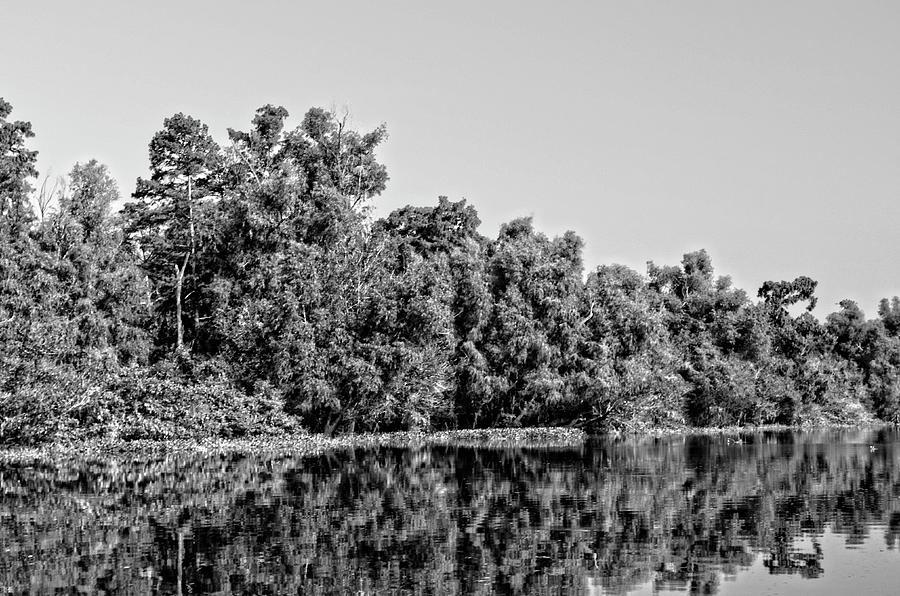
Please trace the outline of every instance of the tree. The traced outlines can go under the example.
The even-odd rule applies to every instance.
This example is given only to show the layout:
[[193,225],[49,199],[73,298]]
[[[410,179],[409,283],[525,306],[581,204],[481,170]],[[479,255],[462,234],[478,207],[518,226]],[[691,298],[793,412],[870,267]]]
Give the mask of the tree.
[[231,140],[221,210],[222,231],[217,248],[216,307],[213,314],[216,342],[249,392],[267,385],[282,395],[288,408],[317,430],[393,428],[428,425],[444,383],[447,349],[442,342],[448,321],[443,278],[430,262],[401,262],[396,239],[379,226],[371,226],[366,217],[367,202],[382,191],[388,178],[384,166],[378,162],[374,151],[386,136],[383,126],[367,134],[357,133],[325,110],[311,109],[296,129],[286,130],[287,109],[269,105],[258,109],[249,132],[229,131]]
[[889,301],[886,297],[879,302],[878,313],[882,321],[887,332],[893,336],[900,336],[900,297],[895,296]]
[[37,176],[36,164],[37,152],[26,148],[25,141],[34,136],[30,122],[7,120],[12,111],[12,106],[0,97],[0,240],[17,238],[27,231],[34,217],[28,197],[32,189],[27,180]]
[[329,112],[316,108],[309,110],[297,128],[285,132],[285,122],[289,115],[284,107],[268,105],[258,108],[249,133],[228,129],[232,145],[229,151],[226,210],[231,227],[227,252],[248,256],[261,251],[267,253],[284,249],[294,242],[337,246],[346,234],[360,231],[367,202],[384,190],[388,178],[386,168],[378,162],[375,151],[388,135],[383,125],[368,133],[361,134],[348,128],[346,119],[339,120]]
[[802,302],[807,302],[806,310],[811,311],[816,307],[817,299],[814,294],[817,282],[806,276],[800,276],[792,281],[765,281],[758,291],[758,297],[764,299],[765,303],[775,309],[786,313],[786,307]]
[[875,414],[886,421],[895,422],[900,420],[900,339],[891,333],[892,316],[895,310],[884,299],[879,307],[880,318],[867,321],[863,312],[853,300],[842,300],[840,304],[841,310],[827,316],[826,329],[833,343],[832,350],[834,354],[858,367],[863,374],[871,407]]
[[216,194],[221,164],[220,148],[211,137],[205,124],[194,118],[178,113],[164,121],[164,128],[153,136],[149,146],[151,178],[138,180],[133,202],[125,206],[129,237],[138,244],[143,254],[142,265],[152,280],[158,293],[171,295],[174,303],[175,347],[176,353],[185,350],[183,310],[185,279],[190,265],[192,330],[195,337],[200,328],[198,261],[206,235],[205,224],[211,220],[202,216],[206,199]]
[[101,164],[92,161],[87,166],[77,165],[73,170],[74,192],[60,196],[59,209],[50,213],[16,246],[17,250],[6,259],[0,246],[0,331],[0,406],[6,423],[0,434],[31,442],[74,431],[88,419],[107,418],[109,402],[116,399],[112,389],[124,373],[123,365],[140,365],[146,362],[147,346],[140,303],[144,295],[142,279],[128,252],[122,248],[122,232],[108,216],[109,203],[116,198],[115,185]]
[[599,267],[588,276],[585,287],[590,310],[583,320],[586,328],[583,352],[585,378],[580,389],[584,406],[577,415],[580,423],[592,429],[627,428],[634,430],[645,425],[669,426],[682,422],[682,395],[686,389],[677,373],[680,360],[674,346],[670,342],[664,313],[659,310],[656,297],[642,276],[627,267],[615,264]]
[[115,181],[109,174],[107,167],[94,159],[84,164],[76,163],[69,175],[68,191],[60,195],[60,209],[66,212],[72,220],[80,226],[83,238],[89,238],[101,232],[103,226],[107,221],[112,203],[119,198],[118,186]]
[[464,201],[453,202],[441,195],[436,206],[418,207],[408,206],[394,211],[386,218],[375,222],[375,229],[389,234],[397,243],[399,268],[412,270],[426,269],[443,285],[449,287],[445,306],[452,315],[452,333],[447,333],[451,346],[450,365],[452,369],[452,383],[448,383],[448,395],[452,395],[454,407],[454,424],[473,425],[478,416],[472,396],[481,395],[486,363],[480,348],[491,309],[491,298],[486,257],[489,241],[478,232],[480,221],[476,209]]
[[486,274],[491,297],[489,314],[477,341],[468,346],[466,411],[461,411],[461,422],[467,426],[516,426],[539,423],[573,399],[573,384],[578,368],[584,306],[582,275],[582,241],[573,231],[552,240],[534,230],[531,218],[521,218],[503,225],[497,239],[488,247]]

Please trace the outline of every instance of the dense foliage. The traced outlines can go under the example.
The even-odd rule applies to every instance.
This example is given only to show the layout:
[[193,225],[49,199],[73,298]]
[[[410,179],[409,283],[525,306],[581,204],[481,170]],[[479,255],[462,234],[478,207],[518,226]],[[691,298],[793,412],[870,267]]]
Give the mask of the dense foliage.
[[299,428],[327,432],[568,424],[592,430],[644,428],[650,426],[784,424],[868,420],[900,421],[900,299],[885,300],[871,321],[849,300],[822,322],[812,316],[816,282],[806,277],[764,283],[755,301],[724,277],[716,277],[709,255],[701,249],[671,267],[649,263],[646,275],[616,264],[584,273],[581,240],[574,232],[549,239],[524,218],[508,222],[494,240],[482,236],[474,207],[442,197],[431,207],[406,207],[377,220],[371,216],[370,204],[386,187],[388,174],[375,153],[386,137],[384,126],[363,134],[324,109],[310,109],[295,128],[288,128],[285,108],[268,105],[257,110],[247,131],[228,130],[229,145],[219,146],[201,121],[181,113],[166,119],[149,144],[150,174],[117,212],[120,190],[101,163],[76,164],[65,181],[34,191],[36,153],[27,147],[32,125],[10,119],[11,106],[0,99],[0,444],[105,435],[140,438],[254,433]]

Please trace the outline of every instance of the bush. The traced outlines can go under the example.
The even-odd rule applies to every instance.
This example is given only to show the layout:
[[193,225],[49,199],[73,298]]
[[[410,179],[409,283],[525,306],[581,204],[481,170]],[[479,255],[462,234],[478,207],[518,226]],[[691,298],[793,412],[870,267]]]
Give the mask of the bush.
[[[774,422],[775,414],[771,398],[779,393],[776,387],[772,387],[763,392],[757,391],[758,377],[757,370],[747,362],[737,359],[718,359],[705,357],[696,359],[693,365],[684,369],[682,375],[692,386],[686,397],[686,413],[691,425],[716,427],[756,425]],[[792,399],[786,393],[783,399]],[[774,399],[781,400],[781,396]]]
[[13,390],[0,391],[0,445],[30,445],[81,438],[87,434],[87,428],[103,418],[108,403],[116,397],[107,391],[102,382],[87,382],[82,375],[69,370],[62,370],[40,376],[40,380],[22,384]]
[[192,439],[211,437],[231,438],[253,435],[269,435],[300,431],[299,424],[295,418],[285,413],[282,399],[266,383],[258,383],[252,397],[239,390],[223,377],[207,376],[192,379],[168,370],[165,365],[152,371],[137,369],[129,372],[120,382],[108,429],[111,436],[126,440],[147,439],[151,440]]
[[106,377],[87,382],[84,375],[65,370],[55,371],[12,391],[0,391],[0,445],[26,445],[100,438],[119,440],[152,440],[220,438],[283,434],[302,430],[297,419],[285,413],[283,399],[265,383],[257,383],[251,396],[230,384],[218,363],[186,363],[176,361],[164,362],[152,368],[136,367],[121,371],[119,375]]

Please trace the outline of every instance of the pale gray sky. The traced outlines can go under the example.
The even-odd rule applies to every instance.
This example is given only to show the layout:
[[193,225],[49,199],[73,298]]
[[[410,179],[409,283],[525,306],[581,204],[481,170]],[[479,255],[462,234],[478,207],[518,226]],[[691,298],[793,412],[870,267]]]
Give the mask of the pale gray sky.
[[0,1],[0,94],[14,105],[13,117],[33,122],[41,172],[65,173],[77,161],[95,157],[108,164],[125,195],[147,168],[147,144],[166,116],[181,110],[205,121],[220,141],[227,127],[246,129],[255,109],[266,102],[284,105],[298,119],[310,106],[349,106],[356,126],[367,130],[385,120],[391,136],[381,153],[392,178],[387,192],[378,202],[380,214],[406,204],[433,204],[439,194],[468,199],[481,213],[484,234],[494,236],[501,221],[532,214],[539,230],[555,235],[572,228],[586,239],[586,265],[620,262],[644,272],[646,260],[675,264],[686,251],[707,247],[719,274],[729,274],[752,295],[763,280],[808,275],[819,281],[820,317],[844,297],[856,298],[871,317],[879,298],[900,292],[900,1],[752,0],[573,2],[305,2],[237,1],[176,2]]

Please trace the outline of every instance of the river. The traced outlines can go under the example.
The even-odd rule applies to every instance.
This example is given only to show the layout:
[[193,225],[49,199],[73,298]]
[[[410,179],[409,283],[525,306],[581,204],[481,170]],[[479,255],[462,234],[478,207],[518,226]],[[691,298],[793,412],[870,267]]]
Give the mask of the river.
[[900,589],[900,430],[880,429],[629,438],[588,440],[581,448],[506,448],[442,447],[356,449],[309,456],[189,453],[98,457],[7,463],[0,466],[0,594],[668,594],[820,594],[895,595]]

